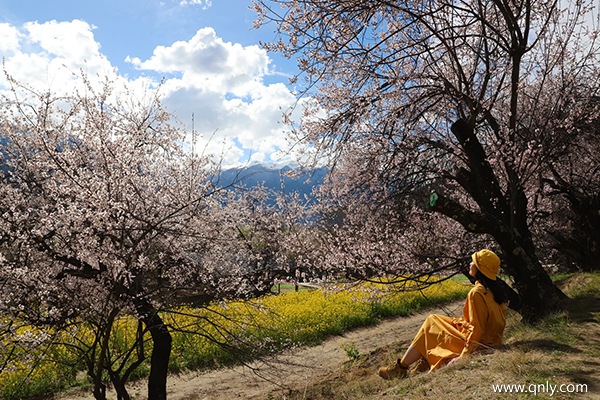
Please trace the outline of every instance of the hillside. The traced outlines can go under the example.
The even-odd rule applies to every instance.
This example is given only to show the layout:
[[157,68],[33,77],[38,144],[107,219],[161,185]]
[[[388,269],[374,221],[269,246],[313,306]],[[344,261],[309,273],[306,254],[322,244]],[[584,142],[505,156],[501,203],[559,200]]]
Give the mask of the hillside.
[[229,187],[233,189],[258,187],[263,186],[274,191],[289,193],[297,193],[303,196],[311,197],[312,190],[323,182],[328,172],[327,168],[323,167],[315,169],[311,171],[300,171],[289,166],[277,167],[271,167],[261,164],[256,164],[244,167],[224,169],[218,177],[215,177],[216,184],[221,187]]
[[[298,349],[291,353],[274,357],[252,365],[254,371],[248,367],[239,367],[202,373],[192,373],[169,377],[169,399],[176,400],[284,399],[289,400],[311,399],[316,400],[348,399],[361,400],[390,399],[504,399],[509,398],[572,399],[600,399],[600,274],[573,275],[562,283],[565,291],[573,298],[566,312],[548,317],[536,326],[524,326],[519,321],[518,314],[510,314],[503,347],[490,354],[471,355],[465,362],[430,373],[416,373],[407,379],[384,381],[375,374],[379,366],[386,364],[401,355],[426,315],[424,314],[386,320],[373,327],[358,329],[341,336],[333,337],[317,346]],[[494,392],[493,385],[520,384],[526,393],[508,395]],[[461,312],[463,302],[456,302],[428,311],[452,315]],[[92,399],[81,395],[73,394],[56,398],[60,400]],[[350,360],[347,349],[348,344],[360,354],[356,360]],[[144,385],[139,385],[137,399],[144,399]],[[558,393],[561,384],[565,390],[580,390],[572,393]],[[554,386],[556,393],[548,393]]]

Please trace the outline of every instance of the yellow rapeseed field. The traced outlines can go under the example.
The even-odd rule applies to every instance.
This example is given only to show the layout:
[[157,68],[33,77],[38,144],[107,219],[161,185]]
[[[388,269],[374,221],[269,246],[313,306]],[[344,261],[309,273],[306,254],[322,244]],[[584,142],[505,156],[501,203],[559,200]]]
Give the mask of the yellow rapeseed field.
[[[300,345],[317,343],[329,335],[340,334],[350,329],[375,323],[383,317],[406,315],[433,304],[464,298],[471,285],[454,280],[447,280],[420,290],[406,291],[409,287],[399,291],[392,285],[369,283],[349,285],[333,285],[317,290],[304,290],[276,295],[270,295],[248,301],[235,301],[216,303],[206,308],[182,308],[164,313],[163,318],[171,329],[173,344],[170,367],[173,372],[192,369],[214,368]],[[58,391],[71,386],[90,384],[84,373],[83,355],[92,348],[95,337],[91,326],[81,321],[70,329],[58,332],[41,332],[33,328],[25,328],[52,340],[41,341],[39,346],[23,348],[5,343],[0,347],[0,365],[6,365],[0,372],[0,398],[26,398]],[[131,347],[136,337],[137,323],[133,317],[123,315],[115,324],[111,332],[110,351],[113,360],[119,360]],[[136,376],[141,378],[148,370],[148,365],[141,365]],[[144,349],[149,358],[151,343],[148,336]],[[415,283],[412,290],[421,286]]]

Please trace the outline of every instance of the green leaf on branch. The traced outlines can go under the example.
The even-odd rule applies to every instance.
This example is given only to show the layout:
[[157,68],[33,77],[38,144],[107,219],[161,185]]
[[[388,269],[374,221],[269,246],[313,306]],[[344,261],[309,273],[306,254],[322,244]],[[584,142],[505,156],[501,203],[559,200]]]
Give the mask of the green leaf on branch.
[[436,204],[439,197],[437,193],[436,192],[432,192],[429,198],[429,207],[431,208],[435,207]]

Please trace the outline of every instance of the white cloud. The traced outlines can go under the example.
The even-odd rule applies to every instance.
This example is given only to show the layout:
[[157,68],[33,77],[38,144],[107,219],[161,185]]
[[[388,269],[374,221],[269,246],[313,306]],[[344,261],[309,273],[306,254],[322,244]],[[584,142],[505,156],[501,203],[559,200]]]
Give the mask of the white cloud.
[[167,74],[163,88],[166,98],[166,105],[177,114],[189,125],[193,114],[195,129],[205,137],[212,137],[219,144],[227,138],[236,138],[235,143],[229,143],[233,148],[236,144],[239,150],[243,150],[246,157],[254,161],[275,162],[274,153],[288,146],[284,125],[279,124],[283,110],[287,109],[295,102],[295,97],[283,83],[266,84],[263,79],[270,74],[269,68],[270,60],[265,50],[255,46],[245,46],[235,43],[224,42],[212,28],[202,28],[188,41],[179,41],[169,46],[160,46],[155,49],[151,58],[145,61],[129,58],[129,61],[139,69]]
[[72,88],[76,80],[75,75],[83,71],[91,76],[98,74],[106,76],[110,75],[114,69],[104,55],[100,51],[100,45],[94,40],[93,27],[84,21],[74,20],[69,22],[50,21],[45,23],[33,22],[25,23],[22,27],[6,26],[1,29],[12,33],[9,46],[0,47],[0,56],[4,58],[6,70],[18,81],[25,83],[31,87],[44,90],[51,90],[62,93]]
[[[161,91],[167,108],[177,116],[191,131],[193,114],[198,149],[222,156],[224,163],[230,164],[257,161],[276,162],[276,154],[287,147],[285,127],[279,123],[282,111],[294,104],[295,97],[283,83],[265,83],[265,77],[270,76],[270,60],[266,52],[257,46],[247,46],[223,41],[212,28],[202,28],[188,41],[178,41],[168,46],[157,46],[149,59],[143,60],[130,55],[126,60],[140,71],[140,77],[120,76],[101,50],[101,46],[94,38],[94,27],[85,21],[75,20],[68,22],[30,22],[18,27],[0,23],[0,35],[5,38],[0,45],[0,57],[4,57],[7,70],[18,80],[39,89],[56,91],[74,86],[76,76],[82,69],[90,77],[107,75],[116,81],[126,83],[130,89],[154,87],[163,78]],[[4,86],[0,79],[0,89]]]
[[212,6],[212,1],[210,0],[181,0],[179,4],[183,6],[197,5],[202,7],[202,9],[206,9]]
[[245,46],[235,43],[224,42],[212,28],[202,28],[188,41],[178,41],[169,46],[160,46],[156,47],[151,58],[145,61],[129,57],[128,59],[137,69],[169,74],[181,74],[189,85],[194,85],[204,89],[209,88],[216,91],[232,93],[238,96],[244,96],[251,95],[261,84],[262,78],[269,73],[268,69],[270,61],[266,52],[257,46]]
[[19,37],[20,33],[16,28],[7,23],[0,23],[0,36],[2,39],[0,42],[0,52],[14,52],[18,50],[19,46]]
[[99,56],[100,45],[94,40],[93,31],[94,27],[83,21],[79,20],[74,20],[70,22],[58,22],[54,20],[45,23],[29,22],[24,25],[24,29],[28,34],[28,40],[32,43],[38,44],[44,52],[63,59],[72,61],[78,59],[91,60]]

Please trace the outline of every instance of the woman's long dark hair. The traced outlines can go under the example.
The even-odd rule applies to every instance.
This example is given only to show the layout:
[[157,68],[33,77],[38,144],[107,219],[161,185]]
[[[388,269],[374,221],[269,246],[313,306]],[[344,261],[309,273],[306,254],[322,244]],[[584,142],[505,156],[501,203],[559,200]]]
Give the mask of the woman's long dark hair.
[[492,280],[485,276],[481,271],[477,270],[475,275],[475,279],[481,283],[486,289],[491,290],[492,293],[497,304],[501,304],[506,303],[508,299],[501,282],[498,278],[496,280]]

